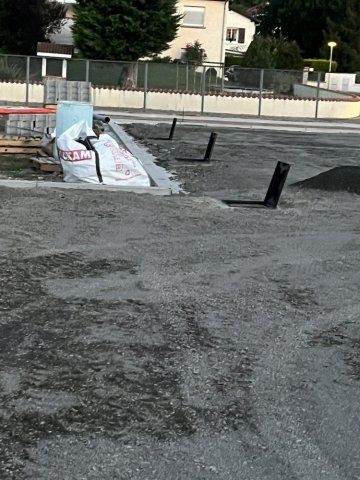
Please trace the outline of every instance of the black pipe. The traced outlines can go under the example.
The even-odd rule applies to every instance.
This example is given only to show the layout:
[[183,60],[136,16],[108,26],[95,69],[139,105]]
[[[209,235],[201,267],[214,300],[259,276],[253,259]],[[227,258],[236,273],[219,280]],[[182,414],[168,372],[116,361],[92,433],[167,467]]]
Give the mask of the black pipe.
[[93,120],[103,121],[101,122],[105,123],[110,123],[111,119],[110,117],[102,114],[98,114],[94,113],[93,116]]

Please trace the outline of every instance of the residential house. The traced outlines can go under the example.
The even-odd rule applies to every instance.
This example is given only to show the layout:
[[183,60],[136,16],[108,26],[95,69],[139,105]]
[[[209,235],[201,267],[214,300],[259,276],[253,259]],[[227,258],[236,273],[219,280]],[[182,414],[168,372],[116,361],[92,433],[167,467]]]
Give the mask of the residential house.
[[[248,17],[229,10],[229,0],[178,0],[178,11],[182,16],[181,24],[176,37],[171,43],[169,49],[161,53],[162,57],[169,56],[173,59],[181,59],[186,60],[186,45],[198,41],[206,55],[206,62],[223,63],[225,58],[225,53],[240,54],[246,51],[255,33],[255,23]],[[73,44],[71,28],[73,21],[73,5],[77,0],[57,0],[67,5],[68,9],[65,24],[60,33],[51,36],[51,42],[65,45]]]
[[51,42],[63,45],[73,45],[73,38],[71,28],[73,24],[73,6],[76,2],[76,0],[56,0],[60,3],[64,3],[67,7],[67,12],[63,27],[59,33],[51,35],[50,38]]
[[243,55],[247,50],[254,37],[255,33],[256,25],[252,18],[245,14],[241,14],[230,10],[227,16],[227,25],[226,32],[225,51],[226,55]]
[[178,12],[183,16],[177,37],[171,43],[170,48],[162,53],[161,56],[169,56],[174,59],[181,59],[186,60],[186,44],[194,44],[195,40],[199,42],[206,55],[206,61],[210,62],[219,63],[224,62],[225,54],[225,34],[227,23],[227,16],[229,12],[229,0],[178,0]]

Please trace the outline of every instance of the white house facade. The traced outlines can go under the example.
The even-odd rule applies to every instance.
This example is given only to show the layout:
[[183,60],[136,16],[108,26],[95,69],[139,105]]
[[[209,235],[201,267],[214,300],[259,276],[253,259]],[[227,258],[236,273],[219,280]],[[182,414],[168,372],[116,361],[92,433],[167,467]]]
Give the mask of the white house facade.
[[59,33],[50,36],[50,42],[65,45],[73,45],[73,39],[72,32],[71,28],[73,24],[73,6],[76,2],[76,0],[57,0],[58,2],[67,5],[67,12],[63,27]]
[[[255,23],[248,17],[229,10],[229,0],[178,0],[178,11],[182,16],[181,24],[176,37],[171,43],[168,50],[162,52],[161,56],[169,56],[173,59],[185,58],[187,44],[192,44],[196,41],[200,43],[205,52],[207,62],[223,63],[226,54],[241,55],[247,50],[255,34]],[[71,28],[73,24],[73,5],[77,0],[56,0],[67,5],[67,15],[62,31],[50,37],[51,42],[64,45],[73,45],[73,40]]]
[[227,16],[229,12],[229,0],[178,0],[178,13],[183,16],[177,33],[177,37],[172,41],[168,50],[162,52],[161,56],[169,56],[173,59],[186,59],[186,45],[195,43],[195,41],[199,42],[206,55],[206,61],[210,62],[219,63],[224,62],[225,52],[225,34],[227,22]]
[[229,10],[227,17],[227,23],[225,45],[225,49],[226,55],[243,55],[247,50],[255,35],[256,26],[254,21],[247,17],[236,12]]

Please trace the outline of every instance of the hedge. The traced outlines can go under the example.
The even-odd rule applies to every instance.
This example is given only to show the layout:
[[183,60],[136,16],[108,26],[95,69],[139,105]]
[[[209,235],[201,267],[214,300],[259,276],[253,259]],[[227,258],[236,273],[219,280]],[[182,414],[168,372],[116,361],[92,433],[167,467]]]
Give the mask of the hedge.
[[[307,67],[312,68],[315,70],[313,71],[322,72],[329,72],[329,65],[330,61],[326,59],[304,59],[304,66]],[[336,61],[332,61],[332,65],[331,70],[332,72],[336,72],[337,68],[337,63]]]

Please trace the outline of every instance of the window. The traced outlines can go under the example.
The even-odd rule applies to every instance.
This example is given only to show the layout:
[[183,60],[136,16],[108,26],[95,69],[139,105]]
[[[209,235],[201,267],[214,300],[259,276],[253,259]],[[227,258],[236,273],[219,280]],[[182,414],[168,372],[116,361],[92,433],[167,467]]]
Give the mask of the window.
[[243,43],[245,43],[245,28],[239,28],[241,29],[233,28],[228,28],[226,34],[226,40],[230,42]]
[[200,27],[204,27],[205,13],[205,7],[197,7],[185,6],[184,9],[183,26]]
[[226,40],[232,42],[237,42],[238,36],[238,29],[232,28],[228,28],[227,31],[226,36]]

